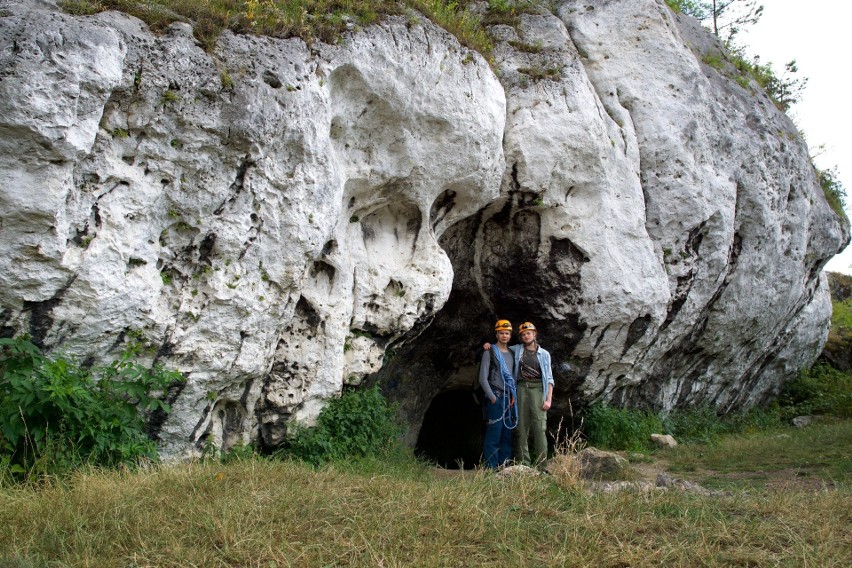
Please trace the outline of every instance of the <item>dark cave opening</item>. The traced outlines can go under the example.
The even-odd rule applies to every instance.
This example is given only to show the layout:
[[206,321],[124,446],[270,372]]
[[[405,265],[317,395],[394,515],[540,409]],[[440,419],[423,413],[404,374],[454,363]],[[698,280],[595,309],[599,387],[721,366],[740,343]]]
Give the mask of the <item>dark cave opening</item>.
[[484,425],[481,408],[474,400],[470,389],[456,389],[441,393],[435,396],[425,414],[415,448],[416,455],[446,469],[472,469],[479,465],[482,449]]

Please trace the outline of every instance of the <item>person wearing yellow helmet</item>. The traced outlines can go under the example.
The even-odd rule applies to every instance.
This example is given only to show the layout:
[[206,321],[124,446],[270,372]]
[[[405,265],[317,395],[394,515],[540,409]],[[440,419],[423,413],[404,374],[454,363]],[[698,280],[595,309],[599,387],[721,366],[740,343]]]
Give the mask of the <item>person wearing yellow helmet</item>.
[[[521,344],[509,346],[514,362],[512,373],[516,383],[518,423],[514,435],[514,455],[517,463],[541,464],[547,457],[546,421],[547,411],[551,408],[554,383],[551,366],[551,354],[537,343],[537,328],[530,322],[524,322],[518,328]],[[530,454],[529,443],[530,436],[533,442],[533,450]],[[492,345],[485,343],[483,348],[488,351]]]
[[514,368],[514,356],[507,346],[512,334],[512,325],[508,320],[503,319],[496,321],[495,330],[497,341],[494,349],[482,353],[479,372],[479,382],[485,396],[484,411],[486,422],[483,444],[483,458],[485,467],[492,469],[502,466],[511,460],[513,443],[512,432],[515,423],[512,419],[514,411],[514,381],[510,369]]
[[[517,382],[518,425],[515,435],[515,455],[517,460],[524,463],[539,464],[547,458],[546,422],[547,412],[551,408],[554,382],[551,367],[551,358],[549,352],[540,346],[537,341],[537,330],[531,322],[524,322],[519,326],[518,331],[522,345],[512,346],[515,365],[513,373]],[[532,455],[529,448],[529,439],[531,435],[533,444]]]

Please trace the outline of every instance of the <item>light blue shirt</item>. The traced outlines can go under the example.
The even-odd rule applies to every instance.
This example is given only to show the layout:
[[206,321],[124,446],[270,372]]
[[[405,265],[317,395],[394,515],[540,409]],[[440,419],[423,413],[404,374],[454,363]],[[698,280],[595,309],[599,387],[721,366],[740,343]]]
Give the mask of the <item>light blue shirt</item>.
[[[536,353],[541,372],[541,376],[543,392],[543,400],[547,400],[548,385],[553,385],[554,383],[551,366],[551,357],[549,352],[540,346],[538,346]],[[508,346],[514,355],[514,363],[512,371],[513,376],[517,382],[519,380],[520,364],[524,346],[523,344]]]

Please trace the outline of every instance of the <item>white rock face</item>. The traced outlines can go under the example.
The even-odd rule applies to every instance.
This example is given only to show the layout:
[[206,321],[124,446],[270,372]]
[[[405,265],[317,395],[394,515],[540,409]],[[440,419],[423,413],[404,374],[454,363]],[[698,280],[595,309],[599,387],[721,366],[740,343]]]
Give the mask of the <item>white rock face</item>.
[[848,241],[848,229],[826,205],[794,125],[763,96],[757,96],[700,62],[702,42],[709,36],[684,17],[679,23],[661,2],[603,3],[588,11],[583,2],[565,2],[559,12],[582,56],[588,76],[611,118],[619,124],[628,147],[637,147],[638,172],[644,198],[644,225],[668,283],[669,300],[664,319],[653,311],[645,333],[616,364],[630,363],[630,370],[604,367],[607,357],[594,356],[601,363],[598,381],[587,381],[583,392],[625,403],[638,398],[662,407],[709,402],[724,408],[753,403],[780,387],[780,382],[791,370],[811,363],[819,350],[804,348],[824,343],[828,316],[827,284],[819,275],[826,257]]
[[167,394],[175,410],[158,428],[164,455],[178,457],[198,452],[208,438],[225,449],[241,442],[282,443],[289,420],[313,421],[325,401],[348,384],[377,383],[400,405],[413,444],[433,396],[469,379],[471,354],[498,317],[534,321],[554,359],[558,419],[572,397],[662,408],[707,402],[728,410],[762,401],[815,357],[825,339],[831,306],[820,268],[849,239],[847,226],[827,207],[797,129],[764,95],[746,90],[701,62],[702,50],[716,48],[696,23],[674,16],[660,0],[628,2],[563,2],[557,14],[523,15],[517,27],[494,26],[496,75],[481,57],[426,20],[390,19],[330,45],[224,34],[213,53],[205,53],[183,23],[156,37],[139,20],[114,12],[76,18],[59,12],[51,3],[8,2],[0,30],[0,333],[28,332],[40,345],[91,360],[110,361],[131,340],[149,345],[148,359],[183,372],[189,380]]

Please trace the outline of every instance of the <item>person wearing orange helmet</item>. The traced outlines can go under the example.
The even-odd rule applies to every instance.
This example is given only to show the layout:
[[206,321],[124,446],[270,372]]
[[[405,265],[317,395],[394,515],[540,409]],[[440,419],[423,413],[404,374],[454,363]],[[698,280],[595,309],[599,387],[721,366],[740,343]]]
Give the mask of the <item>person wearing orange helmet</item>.
[[[518,415],[518,421],[514,436],[514,456],[517,463],[541,464],[547,457],[546,418],[552,403],[554,381],[552,373],[550,353],[537,343],[537,330],[532,322],[524,322],[518,328],[521,344],[508,346],[513,355],[514,363],[512,374],[515,380],[517,392],[516,403]],[[530,434],[533,439],[533,451],[531,456],[529,448]],[[491,349],[491,344],[487,343],[482,346],[486,350]]]
[[483,446],[483,458],[485,467],[492,469],[502,466],[511,460],[513,443],[512,430],[517,424],[517,410],[514,406],[515,387],[514,376],[510,370],[514,368],[514,356],[507,345],[512,333],[512,325],[508,320],[502,319],[496,322],[495,331],[497,342],[490,351],[484,351],[481,358],[479,374],[479,382],[485,396],[484,411],[486,422]]
[[[551,354],[537,343],[537,330],[531,322],[523,322],[517,330],[522,344],[510,347],[514,355],[514,366],[513,373],[517,383],[518,425],[515,434],[515,446],[514,451],[516,460],[523,463],[541,464],[547,457],[546,423],[547,411],[551,408],[554,382],[551,367]],[[529,448],[530,434],[533,442],[532,455]]]

